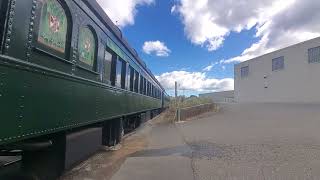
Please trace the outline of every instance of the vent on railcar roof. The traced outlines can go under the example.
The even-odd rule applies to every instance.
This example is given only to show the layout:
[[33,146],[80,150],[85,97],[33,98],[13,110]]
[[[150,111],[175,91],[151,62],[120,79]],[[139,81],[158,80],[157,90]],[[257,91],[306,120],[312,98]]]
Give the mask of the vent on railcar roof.
[[135,56],[138,58],[139,56],[136,50],[137,49],[132,48],[133,51]]
[[120,38],[123,39],[123,35],[121,29],[116,25],[114,26],[117,28],[119,35]]

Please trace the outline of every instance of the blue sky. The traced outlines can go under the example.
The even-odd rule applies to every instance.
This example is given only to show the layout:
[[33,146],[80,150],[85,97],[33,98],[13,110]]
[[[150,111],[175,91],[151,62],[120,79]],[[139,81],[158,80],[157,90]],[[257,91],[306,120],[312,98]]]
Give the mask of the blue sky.
[[[267,2],[259,2],[251,0],[243,0],[247,3],[239,3],[235,0],[228,1],[220,0],[122,0],[115,1],[108,0],[97,0],[114,22],[120,27],[131,46],[135,48],[141,57],[171,95],[175,79],[180,84],[181,94],[189,95],[207,92],[229,90],[233,89],[233,65],[274,50],[302,41],[319,36],[319,26],[311,26],[315,19],[311,18],[303,22],[306,28],[301,28],[301,18],[311,16],[316,18],[320,16],[318,12],[305,12],[305,10],[315,7],[320,7],[320,3],[315,0],[288,0],[284,2],[280,0],[271,0]],[[299,7],[302,11],[295,10]]]
[[[200,71],[212,63],[235,56],[239,54],[257,40],[257,39],[253,37],[255,33],[255,29],[239,33],[232,33],[226,40],[222,48],[213,52],[208,52],[205,48],[191,44],[185,36],[184,33],[184,28],[178,16],[172,15],[170,11],[173,4],[171,1],[160,1],[155,4],[150,6],[142,6],[138,8],[139,13],[135,16],[135,24],[132,26],[127,26],[122,29],[125,36],[133,47],[135,47],[150,69],[157,75],[174,70]],[[153,41],[155,40],[159,40],[165,43],[167,47],[171,50],[170,56],[166,57],[158,57],[153,55],[149,55],[143,52],[142,46],[145,41]],[[222,71],[221,67],[207,73],[218,78],[233,77],[233,64],[228,64],[226,71]],[[237,42],[243,42],[240,44]]]

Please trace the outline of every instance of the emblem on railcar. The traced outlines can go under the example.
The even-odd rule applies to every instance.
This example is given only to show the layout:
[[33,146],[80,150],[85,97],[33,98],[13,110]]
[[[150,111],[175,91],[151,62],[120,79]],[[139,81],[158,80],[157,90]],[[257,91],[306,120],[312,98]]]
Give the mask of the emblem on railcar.
[[50,30],[54,33],[56,33],[60,31],[60,25],[59,18],[56,16],[54,16],[49,13],[49,24]]
[[67,32],[68,25],[67,18],[65,11],[60,3],[56,0],[42,0],[41,2],[40,0],[41,13],[39,26],[38,41],[40,43],[50,48],[59,52],[64,53],[66,44]]

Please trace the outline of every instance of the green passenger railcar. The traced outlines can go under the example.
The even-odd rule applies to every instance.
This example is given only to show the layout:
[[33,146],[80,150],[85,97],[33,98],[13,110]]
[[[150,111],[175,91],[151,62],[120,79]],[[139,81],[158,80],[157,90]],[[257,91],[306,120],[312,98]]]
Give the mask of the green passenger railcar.
[[28,160],[28,155],[32,154],[42,148],[65,149],[68,145],[68,135],[89,128],[98,128],[101,133],[102,144],[109,145],[119,140],[120,132],[125,123],[131,122],[132,117],[144,117],[158,112],[166,106],[166,94],[164,89],[137,54],[122,36],[121,31],[117,28],[94,0],[0,0],[0,112],[1,116],[0,137],[0,150],[7,153],[17,149],[22,150],[26,166],[34,167]]

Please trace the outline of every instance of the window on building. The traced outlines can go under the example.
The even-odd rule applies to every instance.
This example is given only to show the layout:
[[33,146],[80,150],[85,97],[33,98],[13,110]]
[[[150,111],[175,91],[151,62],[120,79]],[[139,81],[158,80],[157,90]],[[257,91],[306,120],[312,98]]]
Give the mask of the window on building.
[[279,57],[272,60],[272,71],[276,71],[284,69],[284,57],[282,56],[283,57]]
[[7,14],[8,0],[2,0],[0,3],[0,18],[1,16],[0,21],[0,52],[2,49],[3,45],[2,40],[4,35],[5,27],[4,28]]
[[[60,4],[58,0],[41,0],[39,6],[41,9],[40,19],[39,26],[37,41],[41,47],[43,46],[44,47],[50,51],[59,52],[57,53],[64,54],[66,50],[66,46],[68,30],[68,19],[65,11],[61,4]],[[92,44],[93,47],[96,44]]]
[[116,78],[115,85],[118,87],[125,89],[125,83],[126,69],[126,65],[124,61],[119,58],[118,57],[116,64]]
[[249,66],[244,66],[246,67],[242,67],[241,70],[241,77],[243,78],[244,77],[248,77],[249,73]]
[[134,85],[134,92],[138,93],[139,91],[139,74],[136,70],[135,72]]
[[78,47],[79,55],[80,65],[84,66],[90,69],[91,70],[95,71],[95,67],[96,49],[96,41],[94,35],[92,31],[89,27],[83,27],[81,28],[80,29],[79,38],[79,42]]
[[312,48],[308,50],[308,62],[311,63],[320,62],[320,47],[314,47],[316,48]]
[[105,51],[104,60],[104,66],[103,81],[105,83],[110,84],[111,80],[111,70],[112,60],[114,56],[112,53],[107,50]]

